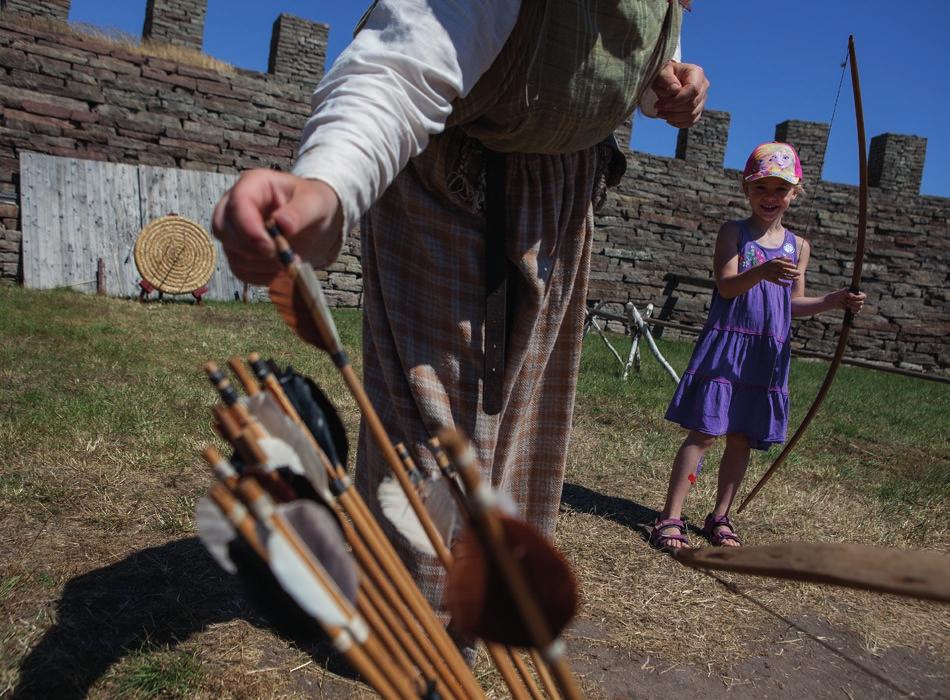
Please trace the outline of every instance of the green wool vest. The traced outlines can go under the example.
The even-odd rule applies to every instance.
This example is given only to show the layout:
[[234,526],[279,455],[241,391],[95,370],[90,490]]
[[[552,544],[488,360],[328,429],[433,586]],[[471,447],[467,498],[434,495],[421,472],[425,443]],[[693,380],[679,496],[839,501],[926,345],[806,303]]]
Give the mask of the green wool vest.
[[674,54],[682,20],[680,3],[668,0],[523,0],[516,26],[495,61],[466,97],[456,100],[447,126],[457,126],[495,151],[550,154],[566,153],[593,146],[609,136],[635,109],[643,93],[659,70]]

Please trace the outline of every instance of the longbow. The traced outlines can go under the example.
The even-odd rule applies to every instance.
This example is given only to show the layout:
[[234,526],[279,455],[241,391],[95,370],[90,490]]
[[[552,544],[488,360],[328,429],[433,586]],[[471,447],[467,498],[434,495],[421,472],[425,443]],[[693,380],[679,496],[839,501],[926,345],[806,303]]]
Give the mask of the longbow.
[[[859,196],[858,233],[850,289],[852,293],[859,293],[863,265],[867,222],[868,198],[866,137],[859,76],[853,35],[849,37],[848,52],[851,74],[857,131],[859,166]],[[782,464],[800,439],[818,411],[828,392],[843,358],[850,330],[853,325],[853,313],[847,309],[843,320],[837,347],[823,382],[813,402],[800,425],[780,454],[739,506],[737,512],[741,513]]]

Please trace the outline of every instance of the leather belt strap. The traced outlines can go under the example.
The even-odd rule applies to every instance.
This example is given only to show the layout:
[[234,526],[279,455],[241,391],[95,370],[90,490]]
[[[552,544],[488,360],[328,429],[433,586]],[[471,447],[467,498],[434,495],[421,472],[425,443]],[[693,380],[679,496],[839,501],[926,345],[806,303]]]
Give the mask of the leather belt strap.
[[485,282],[486,294],[482,399],[483,411],[491,416],[502,411],[509,298],[508,281],[510,264],[508,260],[505,242],[507,237],[507,216],[505,190],[506,182],[506,155],[486,148],[484,153],[486,182],[485,199],[486,226],[485,243]]

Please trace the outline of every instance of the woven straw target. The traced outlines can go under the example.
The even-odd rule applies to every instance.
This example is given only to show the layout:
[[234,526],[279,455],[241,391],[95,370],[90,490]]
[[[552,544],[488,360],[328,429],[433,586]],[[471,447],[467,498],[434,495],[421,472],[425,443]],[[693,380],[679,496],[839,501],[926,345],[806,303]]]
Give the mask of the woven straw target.
[[134,259],[140,275],[156,289],[164,293],[175,294],[189,293],[203,287],[209,280],[215,269],[216,252],[207,232],[196,222],[177,215],[169,215],[154,220],[144,227],[135,242]]

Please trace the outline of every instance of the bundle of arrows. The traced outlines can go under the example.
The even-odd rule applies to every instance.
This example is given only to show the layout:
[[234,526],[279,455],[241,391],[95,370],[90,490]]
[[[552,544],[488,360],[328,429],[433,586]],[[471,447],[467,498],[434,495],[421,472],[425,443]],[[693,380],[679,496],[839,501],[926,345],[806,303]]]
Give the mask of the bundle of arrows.
[[[228,364],[245,393],[241,395],[220,367],[210,362],[204,367],[221,400],[213,409],[215,429],[234,450],[229,458],[210,446],[203,453],[218,480],[196,507],[201,540],[222,568],[241,577],[249,596],[280,629],[321,631],[368,684],[384,698],[484,698],[484,693],[437,614],[420,591],[345,470],[348,450],[344,428],[330,401],[312,381],[253,354],[245,360],[232,357]],[[391,442],[343,350],[313,268],[294,259],[281,235],[273,231],[285,270],[271,285],[271,299],[300,337],[329,354],[362,412],[364,423],[392,469],[391,479],[383,480],[378,492],[382,513],[411,545],[438,558],[447,570],[446,606],[457,637],[482,638],[513,699],[582,697],[566,660],[560,635],[577,609],[576,581],[565,560],[542,535],[507,512],[504,499],[482,482],[472,445],[452,429],[444,429],[428,443],[440,468],[438,475],[421,476],[408,448]]]
[[[345,471],[349,451],[343,425],[329,400],[314,382],[252,354],[246,362],[234,357],[228,363],[245,392],[243,397],[215,363],[204,367],[222,401],[213,407],[215,429],[234,450],[228,458],[211,446],[203,454],[218,480],[198,504],[196,518],[202,541],[222,568],[241,577],[249,596],[280,630],[321,634],[383,698],[465,699],[486,697],[440,619],[414,581]],[[407,447],[391,441],[342,347],[314,269],[296,260],[279,231],[271,229],[284,270],[270,285],[270,296],[282,316],[303,340],[329,355],[361,411],[364,424],[392,471],[378,488],[379,509],[410,545],[438,559],[447,571],[446,607],[459,638],[481,638],[513,699],[580,698],[580,691],[566,661],[560,635],[577,610],[576,580],[564,559],[542,535],[507,512],[504,498],[482,482],[473,447],[459,434],[448,427],[428,441],[440,473],[421,476]],[[800,543],[727,551],[681,551],[676,559],[689,566],[837,584],[950,602],[950,558],[930,552],[902,552],[850,545],[811,545],[806,557]]]

